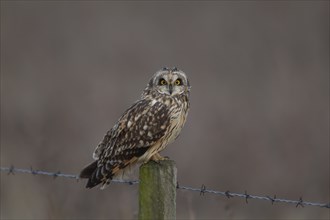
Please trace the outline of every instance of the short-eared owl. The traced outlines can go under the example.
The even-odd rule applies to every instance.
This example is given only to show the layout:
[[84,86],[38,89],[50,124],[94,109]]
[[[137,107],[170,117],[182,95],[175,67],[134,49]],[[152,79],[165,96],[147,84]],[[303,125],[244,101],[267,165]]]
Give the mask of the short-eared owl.
[[151,160],[160,160],[165,159],[159,155],[159,152],[176,139],[185,123],[189,107],[189,96],[190,86],[186,74],[176,68],[170,69],[165,68],[155,73],[150,80],[142,94],[141,98],[125,111],[111,130],[107,132],[104,138],[96,148],[93,154],[95,161],[83,169],[80,174],[80,178],[88,178],[88,182],[85,188],[91,188],[101,183],[103,187],[111,182],[109,181],[121,172],[125,168],[134,164]]

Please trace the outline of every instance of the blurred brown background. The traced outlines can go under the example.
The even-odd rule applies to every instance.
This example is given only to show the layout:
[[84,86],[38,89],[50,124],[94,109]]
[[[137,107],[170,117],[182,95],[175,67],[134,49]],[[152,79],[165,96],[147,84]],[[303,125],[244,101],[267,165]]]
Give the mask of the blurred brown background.
[[[76,173],[92,160],[92,152],[107,130],[112,127],[122,112],[138,98],[152,74],[163,66],[176,66],[188,74],[192,86],[190,115],[180,138],[162,153],[177,162],[179,184],[198,187],[204,184],[211,189],[265,195],[296,199],[302,196],[304,200],[329,203],[329,1],[280,1],[194,2],[76,1],[61,2],[49,1],[1,1],[1,166],[10,166]],[[137,186],[114,184],[105,190],[85,190],[85,181],[74,182],[74,180],[21,174],[9,175],[1,172],[1,219],[131,219],[137,217]],[[177,191],[177,218],[182,219],[244,219],[329,219],[329,210],[315,207],[297,208],[293,205],[277,204],[273,206],[267,202],[252,200],[246,205],[244,199],[220,197],[208,194],[201,196],[196,192]]]

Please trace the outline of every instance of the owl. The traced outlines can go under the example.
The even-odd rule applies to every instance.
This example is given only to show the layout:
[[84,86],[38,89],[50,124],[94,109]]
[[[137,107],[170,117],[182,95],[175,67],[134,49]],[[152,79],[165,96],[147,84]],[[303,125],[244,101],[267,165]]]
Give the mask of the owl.
[[185,73],[177,68],[164,68],[156,72],[151,79],[142,93],[141,98],[125,111],[114,126],[108,131],[103,139],[96,148],[93,154],[93,158],[95,161],[83,169],[80,174],[80,178],[88,178],[86,188],[92,188],[100,184],[102,189],[111,182],[111,179],[115,178],[127,168],[140,163],[145,163],[151,160],[157,161],[166,159],[159,154],[166,146],[174,141],[179,135],[185,123],[190,105],[189,102],[190,84]]

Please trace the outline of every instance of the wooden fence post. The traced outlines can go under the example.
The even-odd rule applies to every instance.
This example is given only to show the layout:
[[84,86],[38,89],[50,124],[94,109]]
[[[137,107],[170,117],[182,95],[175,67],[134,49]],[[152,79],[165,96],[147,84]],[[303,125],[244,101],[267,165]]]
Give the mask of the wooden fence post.
[[140,167],[139,176],[139,219],[176,219],[176,194],[177,174],[177,170],[174,161],[168,160],[165,160],[157,162],[151,161],[145,164]]

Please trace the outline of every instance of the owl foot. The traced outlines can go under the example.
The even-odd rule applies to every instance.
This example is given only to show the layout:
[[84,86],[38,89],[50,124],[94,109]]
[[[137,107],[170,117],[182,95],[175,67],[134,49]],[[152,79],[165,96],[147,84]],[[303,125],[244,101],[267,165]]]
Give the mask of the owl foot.
[[157,153],[155,154],[151,157],[152,162],[153,161],[158,162],[163,160],[167,160],[170,158],[168,157],[163,157],[158,153]]

